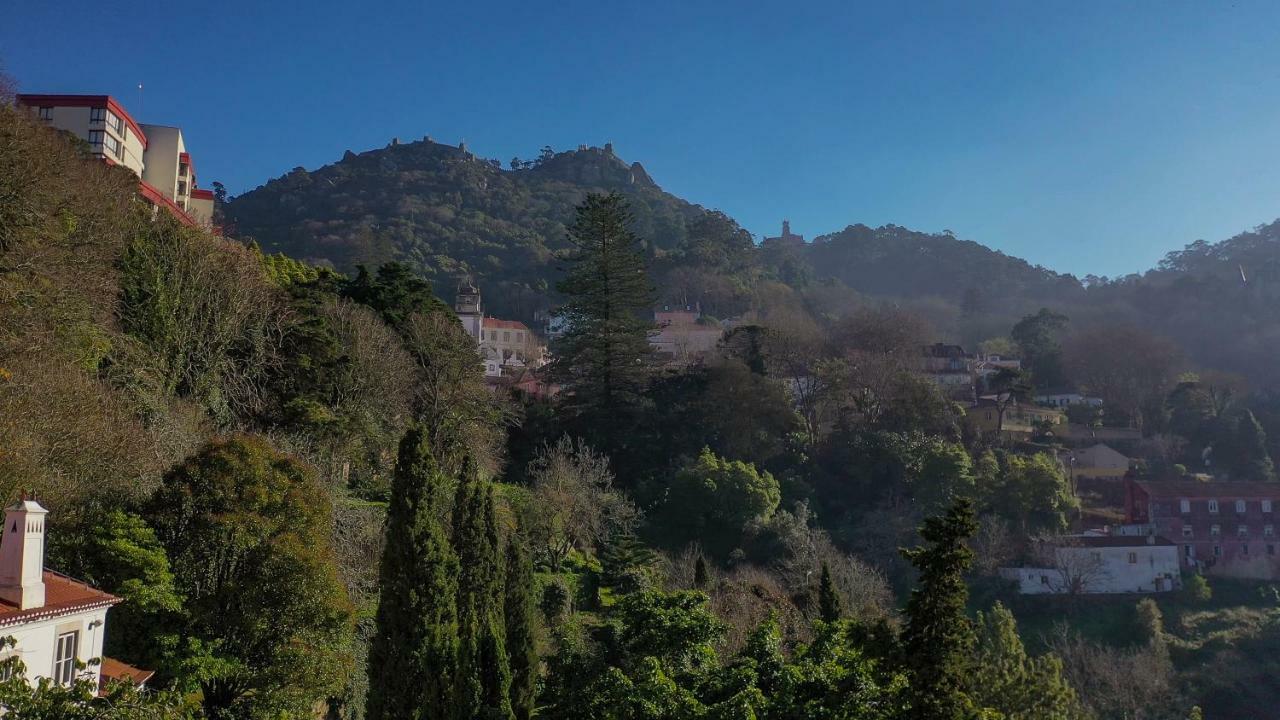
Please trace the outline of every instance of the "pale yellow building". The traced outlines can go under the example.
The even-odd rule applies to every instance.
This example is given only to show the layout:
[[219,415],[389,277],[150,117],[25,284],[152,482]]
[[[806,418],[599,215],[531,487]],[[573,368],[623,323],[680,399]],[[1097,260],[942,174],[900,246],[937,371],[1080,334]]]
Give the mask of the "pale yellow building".
[[32,113],[49,125],[72,134],[87,142],[92,153],[108,164],[126,167],[140,178],[139,193],[157,208],[163,207],[185,224],[212,228],[214,199],[211,191],[197,189],[194,163],[189,154],[180,128],[150,124],[140,124],[110,95],[57,95],[21,94],[16,97],[18,105],[29,108]]
[[18,105],[28,107],[40,119],[52,126],[70,133],[87,142],[91,152],[110,164],[124,166],[143,178],[149,139],[143,129],[115,99],[106,95],[53,95],[21,94],[16,97]]

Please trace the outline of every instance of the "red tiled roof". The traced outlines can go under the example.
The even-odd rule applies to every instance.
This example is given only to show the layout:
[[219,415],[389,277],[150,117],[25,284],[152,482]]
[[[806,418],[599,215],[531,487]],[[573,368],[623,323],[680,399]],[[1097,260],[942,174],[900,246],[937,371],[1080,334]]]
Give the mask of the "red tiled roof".
[[1192,480],[1176,480],[1172,481],[1138,481],[1134,483],[1153,497],[1215,497],[1224,498],[1241,497],[1280,498],[1280,484],[1267,482],[1233,481],[1219,481],[1203,482]]
[[101,684],[104,688],[109,681],[124,681],[139,686],[143,685],[154,675],[154,671],[140,669],[110,657],[102,656],[100,670],[101,676]]
[[523,330],[528,331],[528,327],[519,321],[515,321],[503,320],[490,317],[484,318],[484,325],[485,329],[494,329]]
[[1128,547],[1151,546],[1171,546],[1176,543],[1159,536],[1134,536],[1112,535],[1110,536],[1078,536],[1060,537],[1054,540],[1052,544],[1065,547]]
[[120,602],[120,598],[96,589],[86,584],[52,571],[44,570],[43,577],[45,588],[45,604],[40,607],[21,610],[13,603],[0,599],[0,627],[6,627],[32,621],[50,618],[91,609],[110,606]]

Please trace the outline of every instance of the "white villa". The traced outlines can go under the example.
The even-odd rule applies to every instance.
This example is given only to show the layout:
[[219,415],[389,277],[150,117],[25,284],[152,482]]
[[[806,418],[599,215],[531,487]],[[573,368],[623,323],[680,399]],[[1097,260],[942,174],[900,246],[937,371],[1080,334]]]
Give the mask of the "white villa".
[[1150,535],[1144,537],[1076,535],[1057,538],[1040,543],[1038,567],[1000,568],[1000,577],[1015,582],[1021,594],[1089,594],[1166,592],[1182,587],[1177,545],[1165,539]]
[[17,655],[25,667],[26,678],[33,686],[46,677],[58,684],[68,684],[77,679],[87,680],[100,687],[109,679],[125,679],[142,685],[152,674],[102,656],[108,610],[121,599],[60,574],[44,568],[46,510],[38,502],[24,498],[5,509],[3,537],[0,541],[0,637],[11,639],[13,645],[0,650],[0,660]]

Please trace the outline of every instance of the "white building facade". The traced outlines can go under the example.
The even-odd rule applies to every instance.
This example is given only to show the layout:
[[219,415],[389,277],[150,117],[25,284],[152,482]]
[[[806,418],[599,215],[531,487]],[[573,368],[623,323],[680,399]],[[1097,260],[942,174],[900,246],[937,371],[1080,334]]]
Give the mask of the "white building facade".
[[15,656],[23,663],[26,680],[35,687],[44,677],[61,686],[83,679],[100,688],[105,677],[125,677],[143,681],[151,674],[103,657],[107,613],[120,599],[63,575],[44,569],[45,527],[46,510],[33,500],[23,499],[5,509],[3,533],[0,543],[0,637],[8,641],[0,651],[0,661]]
[[140,124],[110,95],[54,95],[20,94],[16,98],[18,105],[25,107],[48,125],[70,133],[86,141],[92,153],[108,164],[126,167],[140,178],[139,192],[153,205],[164,208],[185,224],[212,228],[213,197],[210,191],[197,190],[194,166],[180,128],[150,124]]
[[1000,576],[1014,582],[1021,594],[1103,594],[1168,592],[1182,587],[1177,545],[1167,540],[1152,536],[1141,537],[1123,536],[1069,536],[1042,543],[1039,554],[1041,562],[1038,567],[1001,568]]

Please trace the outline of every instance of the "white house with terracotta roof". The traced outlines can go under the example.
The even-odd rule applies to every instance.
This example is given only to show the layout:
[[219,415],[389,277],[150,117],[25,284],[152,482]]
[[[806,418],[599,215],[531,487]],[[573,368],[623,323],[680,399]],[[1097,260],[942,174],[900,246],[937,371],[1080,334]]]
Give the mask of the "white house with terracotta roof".
[[122,600],[64,575],[44,569],[46,510],[37,501],[22,499],[5,509],[3,535],[0,539],[0,638],[9,638],[13,645],[0,650],[0,661],[16,655],[23,664],[28,682],[35,686],[44,677],[58,684],[68,684],[77,679],[86,680],[100,686],[113,677],[143,683],[152,674],[102,656],[108,609]]

